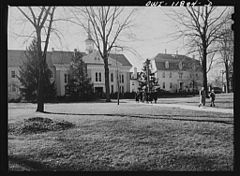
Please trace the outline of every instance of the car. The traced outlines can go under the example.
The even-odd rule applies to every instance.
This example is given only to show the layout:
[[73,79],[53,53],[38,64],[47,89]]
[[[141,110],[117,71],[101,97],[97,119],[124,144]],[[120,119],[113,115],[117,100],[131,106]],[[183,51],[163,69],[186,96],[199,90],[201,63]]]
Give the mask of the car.
[[214,92],[217,93],[222,93],[223,92],[221,88],[219,87],[213,87]]

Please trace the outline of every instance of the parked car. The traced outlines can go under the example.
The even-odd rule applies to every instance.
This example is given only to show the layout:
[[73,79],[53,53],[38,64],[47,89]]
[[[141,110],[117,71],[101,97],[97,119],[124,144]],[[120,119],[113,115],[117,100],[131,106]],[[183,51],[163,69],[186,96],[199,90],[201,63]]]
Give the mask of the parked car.
[[222,93],[222,89],[219,87],[213,87],[215,93]]

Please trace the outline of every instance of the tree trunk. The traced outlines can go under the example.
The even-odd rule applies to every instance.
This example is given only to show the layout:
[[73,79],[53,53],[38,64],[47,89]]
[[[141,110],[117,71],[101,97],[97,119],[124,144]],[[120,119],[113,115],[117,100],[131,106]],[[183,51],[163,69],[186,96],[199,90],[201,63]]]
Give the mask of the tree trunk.
[[235,83],[234,79],[235,81],[234,74],[234,67],[233,69],[232,76],[231,77],[233,78],[231,78],[232,92],[235,92]]
[[43,91],[43,67],[44,67],[42,54],[41,47],[41,40],[40,31],[36,31],[37,33],[37,43],[38,51],[39,67],[40,65],[39,70],[38,80],[37,95],[37,110],[35,111],[40,112],[44,112],[44,108]]
[[[226,78],[226,93],[229,93],[229,71],[228,62],[225,62],[225,66]],[[227,57],[227,56],[226,55],[226,57]]]
[[106,95],[106,102],[110,102],[111,100],[110,99],[110,95],[109,80],[109,70],[108,63],[108,59],[107,55],[104,55],[104,59],[103,57],[104,61],[105,75],[105,85],[106,93],[105,91]]
[[203,58],[202,63],[203,77],[203,86],[206,92],[208,98],[208,94],[207,79],[207,54],[206,47],[203,47]]

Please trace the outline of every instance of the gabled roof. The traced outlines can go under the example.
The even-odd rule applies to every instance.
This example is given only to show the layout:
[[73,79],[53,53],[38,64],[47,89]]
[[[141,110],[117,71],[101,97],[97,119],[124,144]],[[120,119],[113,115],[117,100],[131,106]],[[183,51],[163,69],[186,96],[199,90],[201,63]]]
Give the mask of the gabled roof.
[[[70,64],[70,63],[72,60],[74,52],[68,51],[54,51],[51,53],[52,55],[51,59],[53,64]],[[81,53],[84,57],[86,54],[87,53],[81,52]]]
[[[46,60],[49,66],[64,64],[70,64],[71,60],[72,62],[73,53],[75,52],[67,51],[50,51],[52,52],[47,52],[47,56]],[[25,50],[8,50],[8,67],[17,67],[21,65],[22,63],[22,61],[26,60]],[[111,59],[115,59],[119,62],[124,66],[129,66],[131,67],[132,65],[128,60],[123,54],[110,54]],[[95,57],[95,55],[91,54],[90,55],[86,55],[86,53],[82,52],[81,53],[86,57],[84,57],[84,61],[87,63],[93,64],[95,63],[88,62],[88,57]]]
[[120,54],[109,54],[110,57],[115,60],[115,59],[119,62],[124,66],[128,66],[132,67],[132,65],[125,56],[126,55]]
[[[25,53],[25,51],[23,50],[8,50],[8,67],[18,67],[26,60],[27,60]],[[49,52],[47,52],[47,55],[46,60],[48,65],[51,66],[52,66],[51,53]]]
[[[192,69],[194,64],[195,64],[196,68],[196,72],[198,69],[200,72],[201,68],[200,61],[197,60],[184,55],[166,54],[165,54],[160,53],[156,55],[152,60],[154,60],[156,64],[157,70],[179,70],[179,63],[181,62],[183,63],[183,67],[182,70],[187,70]],[[169,68],[166,68],[165,66],[165,62],[168,61],[169,63]]]
[[17,67],[21,65],[22,63],[22,62],[26,57],[23,51],[17,50],[8,50],[8,67]]

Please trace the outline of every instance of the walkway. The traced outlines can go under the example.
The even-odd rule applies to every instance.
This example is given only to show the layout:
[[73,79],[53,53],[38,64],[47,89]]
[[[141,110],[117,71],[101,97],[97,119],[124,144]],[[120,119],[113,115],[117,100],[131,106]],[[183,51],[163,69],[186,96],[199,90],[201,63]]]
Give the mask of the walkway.
[[156,106],[167,107],[177,107],[183,109],[187,109],[199,111],[217,112],[224,113],[228,113],[233,114],[233,109],[230,109],[218,108],[203,106],[205,107],[200,106],[202,107],[188,105],[176,104],[153,104],[155,103],[151,104],[151,103],[147,105],[150,105]]
[[[144,104],[152,106],[169,107],[175,107],[183,109],[187,109],[191,110],[202,111],[215,112],[226,113],[233,114],[233,109],[218,108],[206,106],[202,107],[201,105],[201,107],[189,105],[179,104],[170,104],[156,103],[158,104],[152,103],[142,103],[140,104]],[[129,103],[137,103],[134,101],[126,101]]]

